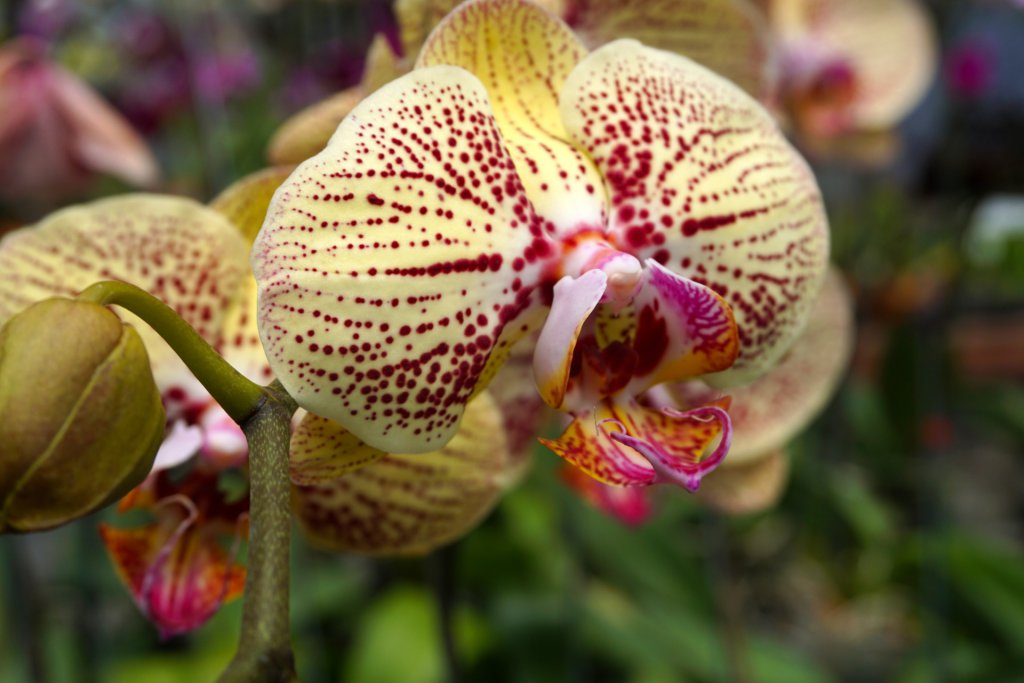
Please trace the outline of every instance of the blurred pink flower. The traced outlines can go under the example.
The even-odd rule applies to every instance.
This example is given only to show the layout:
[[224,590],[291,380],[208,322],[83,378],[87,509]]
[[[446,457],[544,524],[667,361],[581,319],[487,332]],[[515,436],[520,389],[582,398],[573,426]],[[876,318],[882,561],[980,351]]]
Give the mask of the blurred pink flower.
[[0,46],[0,197],[11,200],[51,200],[81,191],[96,172],[112,175],[132,184],[144,186],[154,183],[158,176],[156,161],[141,138],[116,111],[83,82],[46,58],[44,45],[29,39],[18,39]]
[[992,84],[995,73],[994,59],[990,49],[983,42],[968,40],[952,47],[945,58],[945,79],[952,93],[967,100],[983,94]]
[[253,52],[247,50],[229,54],[213,54],[201,58],[195,66],[195,80],[197,93],[202,100],[218,102],[250,89],[257,85],[261,76],[261,66],[258,58]]

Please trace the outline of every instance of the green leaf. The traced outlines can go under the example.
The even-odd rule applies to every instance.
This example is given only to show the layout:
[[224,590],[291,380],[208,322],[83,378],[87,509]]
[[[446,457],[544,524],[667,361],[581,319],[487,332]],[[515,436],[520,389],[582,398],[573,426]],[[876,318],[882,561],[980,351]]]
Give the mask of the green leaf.
[[[413,586],[399,586],[378,597],[369,609],[361,615],[350,650],[350,656],[340,681],[357,681],[361,683],[440,683],[446,678],[437,607],[433,597],[423,589]],[[453,627],[460,664],[476,659],[488,644],[488,626],[467,608],[456,611]]]

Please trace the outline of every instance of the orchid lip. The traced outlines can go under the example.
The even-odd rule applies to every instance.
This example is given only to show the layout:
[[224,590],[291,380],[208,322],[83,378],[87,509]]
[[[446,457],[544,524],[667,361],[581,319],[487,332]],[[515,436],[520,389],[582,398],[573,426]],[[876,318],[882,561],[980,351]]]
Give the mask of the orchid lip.
[[653,483],[674,483],[680,485],[691,493],[697,491],[703,478],[719,466],[727,454],[732,441],[732,426],[727,411],[715,406],[705,406],[685,412],[666,408],[662,412],[667,415],[680,419],[702,421],[718,420],[723,428],[718,445],[710,455],[698,462],[690,463],[675,462],[670,464],[667,458],[657,447],[642,439],[630,436],[621,422],[613,420],[622,430],[609,433],[610,438],[636,451],[648,461],[655,471],[656,478]]

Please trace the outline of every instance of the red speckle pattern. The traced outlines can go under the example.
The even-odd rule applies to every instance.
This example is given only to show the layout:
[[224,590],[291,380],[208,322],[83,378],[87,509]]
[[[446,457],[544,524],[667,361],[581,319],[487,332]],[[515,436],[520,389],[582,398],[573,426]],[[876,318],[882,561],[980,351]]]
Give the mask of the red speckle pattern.
[[626,40],[609,44],[588,56],[569,77],[560,102],[569,135],[588,152],[606,179],[610,194],[609,238],[638,257],[652,258],[676,273],[714,290],[732,307],[740,334],[740,354],[730,373],[736,381],[747,381],[767,369],[798,335],[820,283],[828,257],[827,224],[816,184],[806,164],[784,139],[768,113],[735,86],[687,59]]
[[253,264],[259,286],[260,331],[274,374],[304,408],[338,422],[362,440],[392,453],[434,451],[452,438],[467,400],[494,374],[510,343],[530,329],[525,311],[540,304],[534,293],[557,250],[549,235],[552,227],[535,213],[503,143],[480,82],[460,68],[440,67],[416,71],[390,84],[362,104],[343,122],[328,148],[301,165],[277,193],[253,250]]
[[452,65],[463,67],[478,77],[487,90],[499,128],[527,194],[540,214],[544,215],[561,235],[569,235],[583,227],[601,226],[605,223],[607,197],[602,179],[594,166],[569,140],[558,110],[558,100],[565,80],[587,51],[567,26],[533,3],[522,0],[487,0],[463,3],[438,26],[423,46],[416,66]]
[[[142,288],[168,304],[209,342],[217,343],[225,316],[232,303],[239,297],[247,271],[247,243],[236,228],[221,215],[187,198],[137,194],[117,197],[70,208],[52,214],[37,225],[8,234],[0,243],[0,323],[34,302],[53,296],[72,296],[99,280],[122,280]],[[165,389],[180,381],[189,372],[157,334],[128,312],[118,309],[119,316],[134,324],[144,341],[159,388]]]
[[335,479],[312,486],[295,487],[294,507],[296,518],[310,540],[328,549],[371,554],[421,554],[459,537],[475,526],[497,501],[510,482],[508,475],[513,468],[502,428],[502,417],[496,405],[486,393],[471,402],[459,433],[438,452],[412,455],[388,455]]

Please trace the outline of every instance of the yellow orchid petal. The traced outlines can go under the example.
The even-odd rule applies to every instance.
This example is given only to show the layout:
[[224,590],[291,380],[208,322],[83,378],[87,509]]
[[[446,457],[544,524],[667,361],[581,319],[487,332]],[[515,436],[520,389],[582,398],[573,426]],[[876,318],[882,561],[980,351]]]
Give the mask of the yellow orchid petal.
[[[260,340],[256,319],[257,303],[257,285],[251,273],[247,273],[238,295],[225,315],[216,347],[230,364],[251,380],[263,384],[269,383],[273,376]],[[210,207],[228,218],[242,234],[248,243],[252,243],[259,231],[265,218],[269,204],[275,191],[291,173],[292,167],[271,167],[245,176],[224,190],[210,202]]]
[[377,34],[373,39],[367,51],[365,64],[360,84],[368,94],[375,91],[384,85],[407,72],[410,68],[395,53],[385,35]]
[[587,52],[567,26],[542,8],[521,0],[470,0],[451,13],[427,39],[417,63],[418,68],[442,64],[462,67],[477,76],[487,89],[497,121],[527,193],[539,213],[552,222],[559,234],[571,234],[583,228],[600,228],[604,223],[606,201],[603,182],[596,168],[582,153],[570,144],[558,111],[558,95],[567,76]]
[[[780,498],[785,488],[790,467],[789,459],[783,451],[777,450],[765,454],[757,460],[731,467],[723,466],[712,476],[706,479],[697,495],[706,504],[726,514],[735,515],[753,514],[764,510],[774,505]],[[724,461],[728,463],[732,455]]]
[[339,423],[372,446],[399,453],[436,451],[455,434],[465,404],[496,372],[510,344],[530,329],[529,317],[542,306],[534,290],[554,252],[542,219],[533,211],[502,142],[482,85],[463,69],[443,66],[417,70],[384,87],[353,110],[322,153],[302,164],[276,194],[253,250],[253,266],[259,286],[259,328],[274,373],[303,408]]
[[334,133],[340,123],[367,94],[361,86],[356,85],[311,105],[295,114],[283,123],[272,136],[267,148],[267,159],[274,165],[297,164],[321,151]]
[[268,206],[276,190],[295,169],[291,166],[276,166],[260,170],[243,177],[220,192],[209,204],[210,208],[220,213],[233,223],[250,244],[254,241],[265,219]]
[[322,150],[341,122],[364,97],[405,72],[407,68],[400,65],[385,37],[379,34],[371,44],[367,54],[366,66],[360,83],[303,109],[286,120],[272,136],[267,148],[267,158],[272,164],[281,165],[298,164]]
[[415,60],[425,40],[430,33],[462,0],[394,0],[394,12],[399,28],[399,37],[405,58]]
[[308,412],[294,431],[290,445],[290,472],[292,482],[298,485],[307,485],[325,484],[349,472],[369,464],[386,455],[384,451],[368,446],[338,424]]
[[[854,98],[848,108],[849,124],[854,128],[882,129],[894,125],[918,103],[935,76],[938,62],[935,30],[924,6],[916,0],[773,0],[771,18],[784,47],[798,50],[810,43],[846,64],[850,68],[854,81]],[[788,57],[795,60],[801,58],[798,52]]]
[[574,0],[565,19],[588,47],[594,48],[616,39],[633,38],[649,47],[667,50],[688,57],[734,82],[754,97],[764,101],[772,97],[778,76],[778,64],[769,28],[763,15],[748,0],[719,0],[711,3],[706,0]]
[[[453,10],[464,0],[395,0],[394,10],[399,29],[399,36],[406,59],[415,59],[431,31]],[[533,0],[535,4],[561,17],[569,0]]]
[[[136,285],[166,302],[208,341],[216,344],[224,318],[248,272],[246,263],[247,243],[235,227],[220,214],[186,198],[135,193],[59,210],[36,225],[6,234],[0,243],[0,323],[32,303],[53,296],[73,296],[98,280],[117,279]],[[127,312],[118,310],[122,318],[134,324],[146,346],[159,388],[166,389],[190,375],[179,358],[151,328]]]
[[561,97],[561,112],[573,140],[588,152],[607,179],[610,195],[609,239],[639,258],[651,258],[675,273],[715,290],[732,308],[740,335],[740,353],[732,369],[715,376],[721,384],[744,384],[767,370],[792,342],[804,324],[825,269],[828,253],[828,231],[820,195],[811,171],[783,137],[769,113],[736,86],[686,58],[623,39],[599,48],[579,64],[567,81]]
[[442,449],[433,453],[409,455],[388,455],[322,485],[296,487],[292,505],[301,528],[313,543],[331,550],[376,554],[405,555],[422,554],[460,537],[476,526],[495,504],[510,482],[510,471],[515,471],[508,452],[500,411],[486,392],[471,403],[457,435]]
[[853,345],[853,318],[852,303],[841,276],[836,269],[830,269],[807,325],[787,353],[774,368],[752,384],[730,390],[732,405],[729,411],[734,428],[732,447],[724,468],[747,464],[781,448],[807,425],[821,410],[831,396],[850,359]]
[[512,483],[519,481],[529,468],[533,448],[535,447],[537,434],[541,432],[554,413],[547,408],[537,391],[532,366],[534,340],[525,338],[512,348],[506,361],[487,390],[496,403],[501,413],[506,434],[512,466],[509,477]]

